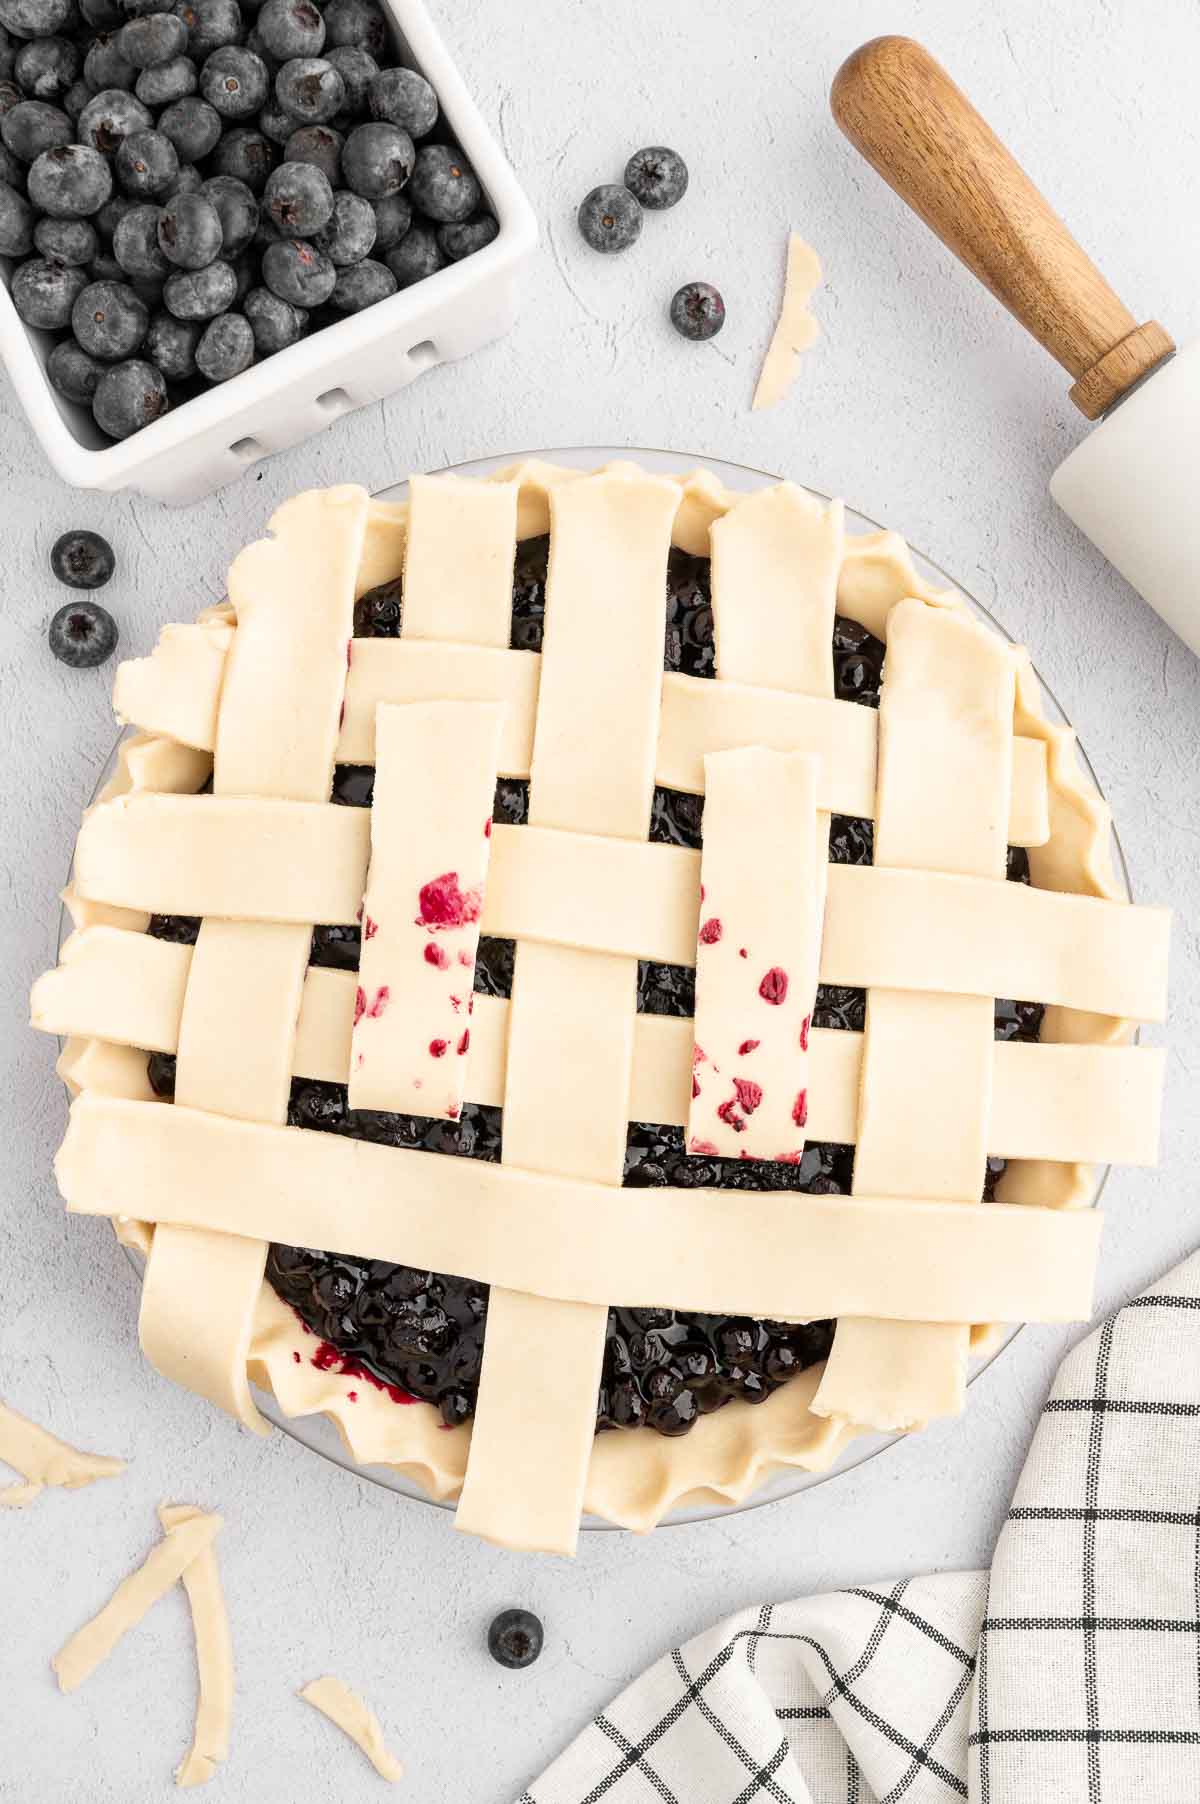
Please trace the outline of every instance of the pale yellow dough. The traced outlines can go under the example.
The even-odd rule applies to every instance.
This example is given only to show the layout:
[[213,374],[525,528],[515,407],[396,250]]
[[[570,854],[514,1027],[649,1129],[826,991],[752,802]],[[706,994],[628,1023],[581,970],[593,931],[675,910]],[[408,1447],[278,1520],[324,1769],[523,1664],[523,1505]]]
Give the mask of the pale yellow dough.
[[821,329],[808,307],[812,296],[822,280],[822,267],[815,252],[798,234],[791,234],[788,244],[784,291],[779,318],[764,360],[752,403],[754,411],[773,406],[788,393],[798,374],[800,356],[814,344]]
[[23,1476],[25,1484],[0,1488],[0,1508],[20,1508],[30,1503],[47,1487],[57,1487],[72,1490],[82,1488],[99,1479],[118,1475],[126,1469],[125,1462],[117,1459],[85,1453],[62,1441],[5,1404],[0,1403],[0,1460]]
[[[234,1684],[233,1649],[214,1546],[210,1541],[181,1574],[191,1611],[197,1652],[198,1694],[193,1743],[175,1775],[179,1788],[190,1788],[206,1783],[228,1756]],[[190,1521],[203,1520],[203,1512],[190,1506],[163,1505],[157,1511],[163,1528],[168,1531]]]
[[298,1695],[324,1715],[360,1748],[381,1778],[396,1784],[403,1778],[404,1768],[386,1746],[381,1725],[366,1703],[340,1680],[332,1676],[325,1676],[304,1686]]

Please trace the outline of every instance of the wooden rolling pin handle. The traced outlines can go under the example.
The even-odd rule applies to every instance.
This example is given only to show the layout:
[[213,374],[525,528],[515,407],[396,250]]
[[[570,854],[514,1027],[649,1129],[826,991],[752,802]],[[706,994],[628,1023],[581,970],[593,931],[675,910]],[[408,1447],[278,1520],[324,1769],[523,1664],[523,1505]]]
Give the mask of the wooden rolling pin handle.
[[835,76],[830,102],[838,126],[880,175],[1075,379],[1070,398],[1090,420],[1098,417],[1176,348],[1158,321],[1137,322],[1012,156],[934,58],[911,38],[888,36],[868,42],[850,56]]

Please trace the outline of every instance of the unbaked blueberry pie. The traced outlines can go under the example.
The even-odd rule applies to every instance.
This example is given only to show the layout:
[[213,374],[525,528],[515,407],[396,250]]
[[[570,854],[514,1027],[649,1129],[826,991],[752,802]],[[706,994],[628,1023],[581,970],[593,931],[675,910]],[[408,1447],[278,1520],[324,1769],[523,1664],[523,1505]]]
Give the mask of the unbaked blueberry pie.
[[392,1464],[458,1504],[459,1526],[514,1546],[571,1551],[582,1509],[643,1529],[684,1498],[739,1499],[780,1466],[825,1467],[857,1431],[909,1429],[961,1408],[969,1359],[999,1322],[1086,1318],[1099,1236],[1089,1166],[1154,1160],[1163,1061],[1130,1028],[1164,1015],[1168,916],[1121,901],[1107,866],[1108,812],[1080,775],[1070,734],[1044,722],[1029,659],[921,579],[896,535],[846,536],[841,509],[789,484],[734,495],[704,472],[669,479],[623,464],[588,474],[531,462],[484,481],[419,476],[400,506],[346,487],[297,496],[232,566],[227,604],[165,631],[153,656],[120,667],[115,709],[137,729],[79,835],[61,963],[35,987],[35,1024],[68,1037],[61,1067],[75,1096],[57,1174],[71,1210],[107,1216],[147,1254],[140,1335],[156,1367],[262,1431],[249,1384],[271,1388],[286,1412],[331,1414],[359,1462]]

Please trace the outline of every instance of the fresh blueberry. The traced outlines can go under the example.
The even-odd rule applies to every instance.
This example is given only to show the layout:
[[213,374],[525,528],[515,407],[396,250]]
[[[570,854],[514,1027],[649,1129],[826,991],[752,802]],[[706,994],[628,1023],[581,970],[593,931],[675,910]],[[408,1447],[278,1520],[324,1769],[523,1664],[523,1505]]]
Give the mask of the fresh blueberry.
[[73,9],[73,0],[0,0],[0,23],[16,37],[23,39],[40,39],[59,34],[68,25]]
[[329,47],[350,46],[366,50],[379,61],[388,45],[388,28],[384,13],[374,0],[330,0],[325,8],[326,42]]
[[145,337],[149,318],[148,309],[127,283],[114,281],[93,281],[84,287],[75,299],[71,313],[71,324],[76,339],[82,349],[103,362],[114,363],[129,357],[139,348]]
[[342,77],[345,89],[345,107],[350,114],[359,115],[366,111],[369,85],[378,70],[376,59],[367,51],[354,45],[338,45],[325,50],[325,58]]
[[40,219],[34,229],[34,243],[40,255],[73,266],[81,266],[89,263],[99,252],[99,238],[94,226],[88,220],[45,217]]
[[285,163],[302,163],[311,165],[322,171],[332,188],[340,182],[341,157],[344,143],[342,135],[331,127],[323,125],[300,126],[289,135],[284,148]]
[[311,0],[266,0],[258,15],[256,30],[267,50],[282,62],[295,58],[313,58],[321,56],[326,38],[325,20]]
[[487,1639],[488,1651],[497,1663],[510,1670],[520,1670],[532,1665],[543,1651],[544,1630],[540,1619],[528,1610],[512,1608],[499,1613],[489,1627]]
[[249,249],[238,254],[233,260],[236,283],[233,307],[239,310],[246,296],[259,278],[259,259]]
[[0,255],[15,257],[27,255],[34,247],[34,212],[25,197],[8,184],[0,184]]
[[269,245],[264,252],[262,264],[263,279],[273,293],[295,306],[309,308],[322,305],[332,293],[338,273],[330,259],[306,241],[287,239]]
[[133,207],[118,223],[112,242],[113,256],[124,271],[131,277],[143,280],[164,279],[172,267],[160,248],[157,233],[159,209],[150,203]]
[[138,204],[130,196],[114,193],[102,206],[93,218],[102,239],[112,240],[120,220]]
[[110,90],[130,91],[134,88],[137,72],[125,58],[120,49],[120,33],[101,32],[92,42],[84,59],[84,78],[95,93]]
[[682,198],[688,187],[688,168],[677,152],[665,147],[653,146],[638,150],[628,161],[624,174],[624,183],[643,207],[650,210],[662,210],[672,207]]
[[153,129],[131,132],[118,147],[114,160],[116,175],[123,190],[138,199],[153,199],[167,196],[178,173],[179,157],[171,140]]
[[218,260],[198,270],[177,270],[168,278],[163,291],[163,304],[175,318],[183,320],[208,320],[229,308],[236,297],[237,277],[231,263]]
[[110,196],[113,188],[112,172],[108,162],[99,152],[85,145],[72,144],[43,152],[32,165],[28,179],[28,193],[31,203],[41,212],[60,219],[85,217],[96,213]]
[[135,83],[135,95],[150,108],[164,107],[194,93],[198,83],[196,67],[190,56],[180,55],[160,65],[142,70]]
[[160,12],[164,13],[173,11],[172,0],[117,0],[126,19],[130,19]]
[[372,118],[399,126],[415,139],[426,135],[433,129],[438,117],[438,103],[434,90],[427,80],[414,70],[398,67],[382,70],[370,80],[369,107]]
[[257,29],[251,29],[244,38],[244,48],[258,57],[267,69],[269,81],[272,87],[282,63],[267,47]]
[[115,571],[115,556],[110,543],[95,531],[77,529],[61,534],[50,551],[51,568],[56,579],[64,585],[81,590],[95,590],[109,583]]
[[415,223],[397,245],[386,254],[386,263],[396,278],[398,288],[404,289],[432,274],[444,266],[445,260],[433,229],[423,224]]
[[672,324],[681,335],[692,340],[702,341],[714,337],[722,328],[725,322],[725,304],[718,290],[710,284],[696,281],[688,283],[678,289],[672,298],[669,311]]
[[400,128],[385,122],[374,122],[356,126],[347,139],[342,158],[343,178],[347,186],[365,198],[376,200],[401,191],[413,175],[416,156],[412,139]]
[[323,172],[312,164],[286,162],[272,172],[267,182],[263,198],[265,210],[281,232],[291,237],[311,237],[329,222],[333,209],[333,194],[329,181]]
[[64,399],[79,404],[90,406],[98,383],[106,367],[85,353],[70,337],[54,345],[47,358],[46,371],[51,384]]
[[94,601],[82,599],[67,604],[54,615],[48,631],[48,641],[51,652],[60,661],[73,668],[81,669],[95,667],[103,663],[111,656],[117,645],[118,631],[115,621],[105,608]]
[[157,229],[159,245],[169,262],[184,270],[200,270],[219,257],[222,241],[222,228],[220,216],[211,201],[202,195],[183,193],[170,198],[160,210]]
[[207,102],[192,94],[167,105],[158,120],[158,130],[173,143],[180,158],[197,162],[214,149],[220,139],[222,129],[220,117]]
[[63,109],[72,120],[77,120],[92,96],[92,90],[84,78],[80,77],[71,84],[62,97],[61,104]]
[[216,173],[231,175],[244,182],[256,196],[261,194],[270,173],[279,160],[279,149],[261,131],[250,128],[243,128],[227,133],[217,146],[212,158],[212,170]]
[[0,136],[8,149],[23,162],[32,164],[44,151],[70,144],[74,136],[74,128],[68,114],[46,101],[22,100],[5,113],[0,121]]
[[412,206],[406,195],[399,193],[375,200],[371,202],[376,218],[376,234],[374,246],[376,251],[385,252],[397,246],[412,225]]
[[498,222],[491,214],[481,213],[464,222],[444,225],[438,228],[437,237],[440,248],[449,262],[458,261],[483,248],[497,237],[499,232]]
[[356,313],[396,293],[398,286],[396,278],[386,265],[371,258],[367,258],[339,270],[336,283],[330,297],[330,307],[343,314]]
[[14,65],[15,78],[25,93],[31,98],[49,101],[59,101],[80,73],[80,54],[76,45],[63,37],[49,37],[26,42],[16,54]]
[[210,383],[217,384],[228,380],[249,368],[254,359],[255,341],[249,322],[239,313],[227,312],[211,321],[202,334],[195,352],[197,369]]
[[130,20],[121,30],[118,40],[119,53],[136,69],[143,70],[164,64],[183,54],[189,45],[188,29],[184,21],[171,12],[157,12]]
[[274,143],[283,147],[297,127],[296,120],[272,97],[260,113],[258,119],[258,129]]
[[307,311],[284,300],[265,287],[252,288],[244,299],[243,310],[252,330],[258,355],[266,357],[296,342],[303,336],[308,320]]
[[164,197],[164,201],[184,193],[198,193],[203,189],[204,179],[196,165],[192,163],[181,163]]
[[66,326],[70,320],[74,301],[88,280],[82,270],[46,259],[33,258],[19,265],[12,276],[10,292],[13,304],[20,318],[29,326],[45,329],[56,329]]
[[195,351],[202,329],[200,323],[178,320],[166,311],[159,311],[151,318],[143,348],[144,355],[171,381],[184,381],[196,374]]
[[333,65],[321,58],[297,58],[284,63],[275,80],[275,96],[280,106],[299,123],[310,124],[328,123],[342,109],[345,99],[345,85],[341,76]]
[[358,263],[368,256],[375,244],[377,233],[376,215],[372,203],[349,191],[342,190],[334,195],[331,217],[325,226],[315,234],[314,243],[339,269]]
[[259,56],[243,46],[228,45],[219,48],[210,54],[201,70],[200,89],[203,96],[223,118],[236,121],[245,120],[261,109],[268,96],[270,81],[267,66]]
[[188,31],[188,52],[195,61],[201,62],[215,49],[241,42],[244,35],[242,15],[236,0],[178,0],[173,9],[175,15],[182,20]]
[[626,187],[614,184],[605,184],[595,188],[586,196],[579,209],[578,222],[581,234],[590,247],[602,253],[611,254],[625,250],[636,242],[642,229],[643,213],[638,201]]
[[469,218],[478,206],[481,198],[480,186],[470,166],[459,152],[441,144],[425,145],[417,155],[410,190],[412,201],[427,217],[439,223],[457,223]]
[[122,10],[115,0],[79,0],[79,9],[84,19],[94,32],[108,32],[118,30],[124,18]]
[[202,192],[215,208],[220,218],[222,230],[221,256],[227,260],[237,256],[252,242],[259,220],[259,204],[248,186],[237,178],[218,174],[204,182]]
[[78,139],[107,155],[114,154],[125,137],[134,132],[149,129],[153,122],[150,110],[130,92],[114,88],[101,91],[84,109],[77,123]]

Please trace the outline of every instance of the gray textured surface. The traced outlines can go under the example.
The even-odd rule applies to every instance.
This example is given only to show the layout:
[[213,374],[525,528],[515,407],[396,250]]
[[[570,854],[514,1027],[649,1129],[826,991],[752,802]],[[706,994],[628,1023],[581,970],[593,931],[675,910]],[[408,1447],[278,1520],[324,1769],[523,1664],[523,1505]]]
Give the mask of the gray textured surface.
[[[0,1129],[6,1154],[0,1234],[0,1395],[62,1433],[133,1462],[127,1478],[0,1519],[0,1797],[63,1804],[163,1799],[189,1734],[193,1664],[182,1601],[172,1596],[79,1695],[58,1697],[47,1658],[147,1549],[164,1495],[221,1507],[229,1521],[220,1549],[238,1649],[235,1747],[218,1795],[256,1803],[376,1797],[380,1781],[292,1692],[306,1679],[332,1669],[373,1700],[424,1804],[512,1797],[596,1707],[671,1641],[756,1598],[985,1559],[1065,1334],[1032,1328],[975,1388],[969,1414],[790,1504],[653,1537],[587,1536],[576,1564],[504,1556],[456,1535],[447,1514],[406,1503],[323,1463],[278,1435],[265,1447],[151,1374],[136,1354],[134,1281],[105,1224],[66,1223],[48,1170],[64,1112],[50,1045],[26,1031],[26,987],[53,954],[55,903],[81,806],[112,743],[108,671],[72,675],[49,658],[43,630],[61,599],[45,564],[50,542],[69,523],[96,525],[115,542],[121,569],[108,594],[131,652],[217,594],[227,559],[297,487],[352,478],[376,488],[412,470],[512,447],[628,440],[742,459],[840,494],[910,535],[1027,640],[1089,747],[1116,811],[1139,894],[1178,907],[1167,1125],[1161,1171],[1118,1174],[1109,1191],[1100,1301],[1122,1299],[1200,1240],[1195,1081],[1200,961],[1194,922],[1200,893],[1199,668],[1050,506],[1047,473],[1083,429],[1065,399],[1065,380],[901,209],[833,130],[824,100],[830,74],[856,41],[901,28],[927,39],[1048,189],[1134,309],[1192,333],[1200,271],[1194,220],[1200,18],[1190,0],[1159,0],[1150,33],[1143,7],[1016,0],[991,9],[944,0],[841,0],[835,8],[768,0],[575,3],[434,0],[449,40],[536,202],[545,233],[520,327],[506,343],[344,423],[193,510],[69,493],[47,469],[7,387],[0,385],[2,863],[6,954],[0,974]],[[573,203],[640,143],[667,140],[689,157],[693,189],[677,212],[649,220],[636,251],[607,265],[577,242]],[[828,275],[816,305],[825,329],[790,403],[754,417],[747,404],[776,301],[785,231],[794,224],[820,249]],[[495,1608],[528,1603],[546,1618],[547,1652],[532,1673],[506,1676],[488,1662],[481,1634]],[[683,344],[664,322],[670,291],[695,274],[723,287],[730,323],[710,347]]]

